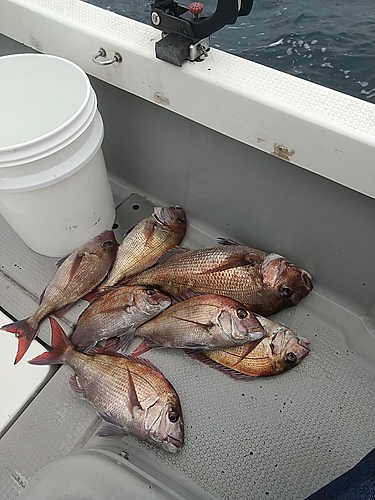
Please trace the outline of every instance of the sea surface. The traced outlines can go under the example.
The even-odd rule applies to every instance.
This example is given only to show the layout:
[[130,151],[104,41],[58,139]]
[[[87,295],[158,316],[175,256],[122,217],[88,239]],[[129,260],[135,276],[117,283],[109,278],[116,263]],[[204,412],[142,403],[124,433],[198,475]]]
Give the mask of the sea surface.
[[[248,16],[238,18],[236,24],[226,26],[211,36],[211,46],[236,55],[245,58],[370,102],[375,103],[375,0],[255,0],[252,10]],[[143,0],[86,0],[90,3],[150,25],[150,2]],[[215,12],[217,0],[204,0],[205,13]],[[189,6],[190,1],[180,0],[179,5]]]

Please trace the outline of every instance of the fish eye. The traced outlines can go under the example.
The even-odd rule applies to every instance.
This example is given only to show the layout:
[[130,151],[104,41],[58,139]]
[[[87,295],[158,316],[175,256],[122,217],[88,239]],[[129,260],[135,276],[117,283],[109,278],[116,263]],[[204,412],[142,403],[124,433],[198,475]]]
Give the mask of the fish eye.
[[287,352],[286,358],[286,362],[290,364],[295,363],[297,361],[297,357],[294,353],[290,352],[288,354]]
[[176,423],[179,419],[179,414],[175,409],[174,411],[173,409],[169,412],[168,417],[171,423]]
[[149,296],[152,296],[156,294],[156,290],[152,288],[150,288],[146,290],[146,294]]
[[108,249],[112,247],[113,246],[113,242],[111,240],[107,240],[103,242],[102,245],[104,248]]
[[240,319],[244,319],[248,316],[248,312],[244,309],[242,308],[238,308],[236,312],[237,312],[237,317]]
[[184,224],[186,223],[186,219],[181,217],[179,217],[178,216],[177,221],[179,224]]
[[285,298],[289,298],[293,295],[293,291],[290,287],[286,286],[283,286],[281,291],[281,295]]

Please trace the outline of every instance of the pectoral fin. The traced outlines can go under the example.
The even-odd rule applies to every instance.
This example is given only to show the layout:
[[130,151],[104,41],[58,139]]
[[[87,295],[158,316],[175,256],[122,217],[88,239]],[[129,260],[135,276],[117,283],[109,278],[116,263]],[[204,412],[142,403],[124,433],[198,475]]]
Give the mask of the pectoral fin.
[[213,322],[211,321],[210,321],[206,323],[202,323],[198,321],[186,319],[186,318],[175,316],[173,316],[173,318],[180,321],[184,321],[188,323],[191,323],[200,327],[208,333],[209,333],[211,328],[215,326]]
[[69,379],[69,384],[74,393],[77,398],[85,400],[86,398],[83,390],[79,383],[77,376],[74,373]]
[[85,255],[85,252],[80,252],[82,251],[78,252],[72,264],[70,271],[70,275],[73,276],[77,271]]
[[97,410],[98,415],[104,420],[105,424],[100,428],[96,434],[96,435],[101,437],[105,437],[122,434],[121,435],[127,434],[125,430],[121,427],[119,425],[111,416],[105,413],[98,411]]
[[72,308],[73,304],[68,304],[70,305],[65,306],[62,308],[55,311],[54,311],[53,315],[57,318],[61,318]]
[[128,395],[129,399],[128,404],[128,408],[133,417],[135,416],[135,412],[138,410],[142,410],[142,408],[138,399],[136,391],[134,384],[133,378],[131,374],[129,368],[128,370],[128,385],[129,383],[128,391]]
[[157,223],[154,219],[148,221],[144,228],[144,234],[146,242],[146,246],[153,236],[155,232],[155,228],[157,224]]
[[118,335],[107,340],[106,339],[105,349],[109,351],[125,351],[134,337],[134,325],[124,328],[118,332]]
[[222,263],[216,266],[212,266],[207,270],[200,274],[209,274],[239,267],[248,266],[252,266],[256,265],[256,259],[252,256],[251,256],[249,252],[245,251],[243,253],[239,254],[228,255]]

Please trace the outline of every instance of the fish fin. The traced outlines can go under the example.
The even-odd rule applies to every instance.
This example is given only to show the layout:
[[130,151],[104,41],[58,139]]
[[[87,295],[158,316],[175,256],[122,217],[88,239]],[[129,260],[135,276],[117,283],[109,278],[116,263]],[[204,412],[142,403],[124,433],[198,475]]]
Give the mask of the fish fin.
[[240,243],[239,243],[234,240],[230,239],[221,237],[217,237],[216,240],[220,245],[236,246],[240,246]]
[[75,345],[75,350],[77,350],[77,351],[85,354],[90,353],[91,355],[92,350],[95,348],[96,344],[96,342],[94,342],[89,345],[78,345],[80,344]]
[[103,351],[110,353],[114,353],[120,350],[121,350],[121,345],[122,345],[121,341],[119,337],[113,337],[111,338],[106,340],[105,345],[103,349]]
[[73,304],[69,304],[53,312],[53,314],[56,318],[60,318],[62,317],[72,308]]
[[[108,437],[118,435],[127,435],[128,433],[121,427],[115,424],[109,423],[105,423],[105,424],[101,426],[99,430],[96,432],[96,436],[101,437]],[[100,414],[101,418],[103,418],[102,414],[101,416]]]
[[134,326],[132,325],[129,327],[125,328],[119,332],[117,336],[107,339],[105,346],[105,350],[114,351],[124,350],[125,351],[128,347],[131,341],[134,337]]
[[45,352],[29,361],[30,364],[41,365],[60,364],[64,363],[65,353],[67,349],[74,348],[72,343],[65,333],[61,326],[54,318],[51,317],[49,318],[52,331],[51,342],[53,350]]
[[82,301],[83,299],[91,304],[104,292],[99,292],[95,290],[93,290],[82,297]]
[[57,267],[60,267],[71,254],[68,254],[60,258],[56,261],[54,265]]
[[156,371],[160,374],[162,374],[161,370],[152,362],[148,359],[140,357],[135,357],[132,355],[124,355],[125,358],[136,362],[144,366],[151,368]]
[[21,360],[31,344],[32,341],[36,336],[39,324],[34,325],[30,324],[30,318],[23,320],[14,322],[7,325],[2,326],[1,329],[5,330],[12,333],[16,334],[18,341],[18,348],[14,363],[15,364]]
[[189,342],[184,344],[184,351],[186,350],[187,354],[189,352],[192,354],[196,354],[201,353],[207,349],[206,347],[200,344],[196,344],[192,342],[190,344]]
[[112,291],[122,288],[124,285],[124,281],[131,278],[133,276],[129,276],[129,277],[122,280],[118,283],[114,285],[104,285],[101,289],[99,285],[99,287],[91,292],[90,292],[83,297],[83,301],[84,300],[88,301],[91,304],[98,299],[102,298],[103,296]]
[[142,410],[142,408],[137,395],[132,375],[131,374],[129,369],[127,370],[128,374],[128,382],[129,386],[128,391],[129,400],[128,404],[128,408],[133,417],[134,415],[136,410],[138,409]]
[[74,259],[70,269],[70,275],[73,276],[77,271],[85,255],[85,252],[81,251],[78,251]]
[[47,285],[41,294],[39,298],[39,305],[41,305],[42,301],[43,301],[46,290],[48,285]]
[[126,229],[123,235],[123,239],[135,228],[137,224],[135,224]]
[[259,339],[259,340],[247,343],[242,345],[243,350],[243,354],[240,356],[238,356],[238,361],[234,364],[232,365],[234,366],[238,365],[241,362],[247,357],[263,339]]
[[210,321],[207,323],[202,323],[198,321],[193,320],[189,320],[189,319],[176,316],[172,316],[172,318],[183,322],[191,323],[200,327],[208,333],[211,328],[215,326],[215,324],[211,321]]
[[169,249],[162,254],[154,265],[149,268],[150,269],[159,265],[165,262],[166,261],[175,254],[182,253],[188,250],[188,248],[180,246],[177,246],[170,249]]
[[77,375],[73,374],[69,379],[69,384],[74,393],[77,398],[82,399],[86,399],[83,390],[78,381],[78,379]]
[[158,347],[157,346],[156,344],[152,345],[154,343],[144,340],[143,340],[141,344],[131,353],[131,356],[136,357],[150,350],[154,347]]
[[151,218],[144,227],[144,231],[145,243],[147,245],[149,241],[153,236],[155,232],[155,229],[158,223],[155,219],[154,217],[152,221]]
[[210,367],[222,372],[226,374],[235,379],[242,380],[252,379],[256,377],[245,374],[225,366],[209,358],[202,352],[195,352],[191,350],[185,349],[183,350],[188,356],[201,362],[209,366]]
[[90,350],[89,355],[95,355],[97,354],[111,356],[122,357],[120,358],[126,357],[126,356],[119,352],[113,351],[109,349],[108,350],[106,346],[104,347],[96,347]]
[[121,427],[117,421],[110,415],[97,409],[96,411],[99,416],[105,423],[101,427],[96,434],[97,436],[104,437],[116,435],[121,434],[128,434],[123,427]]
[[200,295],[204,294],[206,292],[196,292],[189,289],[184,290],[174,294],[169,294],[172,300],[172,305],[197,296]]
[[228,255],[222,263],[216,266],[210,267],[210,269],[201,273],[202,274],[211,274],[215,272],[219,272],[234,268],[252,265],[253,267],[257,263],[256,259],[250,255],[250,253],[246,250],[241,254]]

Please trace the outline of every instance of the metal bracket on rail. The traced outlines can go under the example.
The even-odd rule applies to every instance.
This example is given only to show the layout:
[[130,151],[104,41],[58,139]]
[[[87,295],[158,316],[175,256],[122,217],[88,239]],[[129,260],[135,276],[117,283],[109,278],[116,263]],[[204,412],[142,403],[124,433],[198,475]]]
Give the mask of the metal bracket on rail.
[[163,32],[162,39],[155,43],[155,52],[157,58],[181,67],[184,60],[194,61],[209,54],[209,36],[227,24],[234,24],[239,16],[245,16],[249,14],[252,8],[253,0],[217,0],[216,11],[209,15],[203,14],[204,6],[202,2],[191,2],[189,8],[183,7],[173,0],[154,0],[151,4],[151,24]]

